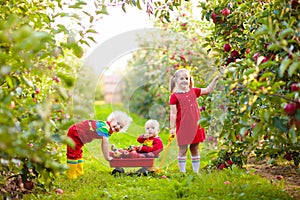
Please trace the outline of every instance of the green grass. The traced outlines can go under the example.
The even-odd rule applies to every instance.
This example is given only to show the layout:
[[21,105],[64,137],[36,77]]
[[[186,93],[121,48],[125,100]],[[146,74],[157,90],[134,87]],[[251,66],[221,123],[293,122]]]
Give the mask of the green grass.
[[[261,178],[253,173],[236,167],[231,169],[219,170],[208,170],[203,168],[209,161],[206,155],[208,152],[203,144],[201,147],[201,169],[199,174],[192,173],[191,164],[190,160],[188,159],[186,175],[179,173],[176,160],[177,154],[177,149],[176,142],[172,143],[166,155],[166,159],[162,164],[162,158],[165,152],[162,153],[159,159],[156,159],[155,165],[163,168],[162,172],[155,174],[146,176],[128,175],[139,168],[125,168],[125,173],[118,176],[111,175],[112,169],[109,165],[103,158],[100,148],[100,141],[94,141],[85,146],[84,151],[84,156],[85,160],[84,167],[85,174],[76,180],[68,180],[62,175],[57,178],[54,183],[55,187],[46,194],[42,193],[27,195],[23,199],[78,199],[82,200],[97,199],[111,199],[115,200],[126,199],[164,200],[173,199],[187,199],[191,200],[208,199],[225,199],[223,200],[242,199],[248,200],[255,199],[278,199],[283,200],[288,199],[292,199],[283,189],[284,181],[276,181],[272,183],[266,179]],[[146,120],[132,114],[133,122],[126,134],[117,134],[111,137],[109,142],[121,147],[125,147],[131,144],[136,144],[136,137],[144,131],[143,126]],[[98,119],[105,119],[112,109],[109,105],[97,105],[96,110]],[[61,188],[65,192],[62,194],[55,194],[55,188]],[[161,133],[160,135],[166,145],[167,133]],[[122,107],[113,107],[122,111]],[[163,174],[168,178],[161,178]],[[231,184],[224,184],[227,180]],[[65,152],[65,147],[60,150]],[[62,158],[62,163],[66,160]]]

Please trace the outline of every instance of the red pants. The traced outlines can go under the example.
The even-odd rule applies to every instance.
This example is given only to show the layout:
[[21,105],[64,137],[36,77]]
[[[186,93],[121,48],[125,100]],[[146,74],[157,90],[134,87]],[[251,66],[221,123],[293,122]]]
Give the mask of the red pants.
[[80,138],[78,134],[77,128],[74,124],[68,131],[68,132],[67,136],[74,140],[74,144],[75,142],[75,147],[73,148],[67,145],[67,151],[66,156],[67,154],[67,159],[77,160],[82,158],[82,152],[83,152],[82,148],[84,145]]

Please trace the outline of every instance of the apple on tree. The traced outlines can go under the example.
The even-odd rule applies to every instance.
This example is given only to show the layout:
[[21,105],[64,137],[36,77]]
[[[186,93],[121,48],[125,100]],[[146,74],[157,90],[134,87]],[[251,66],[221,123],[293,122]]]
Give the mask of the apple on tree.
[[226,52],[229,52],[231,49],[231,45],[229,44],[224,44],[223,50]]
[[298,91],[300,87],[299,87],[297,83],[293,83],[291,86],[291,91],[295,91],[294,92]]
[[289,103],[284,106],[284,110],[286,114],[291,115],[295,113],[296,109],[296,105],[292,103]]
[[231,12],[229,8],[224,8],[222,11],[222,15],[226,16],[230,14]]

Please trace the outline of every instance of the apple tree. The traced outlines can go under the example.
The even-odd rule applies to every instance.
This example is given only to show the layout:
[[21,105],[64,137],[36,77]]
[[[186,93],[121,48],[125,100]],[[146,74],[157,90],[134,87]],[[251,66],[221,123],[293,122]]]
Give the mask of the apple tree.
[[[282,1],[276,0],[248,2],[234,1],[212,1],[200,2],[199,6],[202,10],[202,20],[194,20],[191,9],[183,13],[186,2],[180,2],[180,8],[172,18],[173,6],[165,6],[159,13],[164,16],[158,18],[165,23],[159,25],[166,30],[171,30],[177,33],[183,33],[188,39],[185,43],[168,41],[164,51],[158,50],[149,50],[139,57],[136,54],[135,61],[129,65],[138,70],[143,63],[150,67],[141,73],[149,76],[148,80],[156,80],[151,86],[141,90],[152,99],[147,103],[142,98],[139,100],[140,104],[146,103],[147,105],[140,105],[136,108],[146,107],[155,100],[161,101],[167,105],[168,97],[168,79],[178,67],[187,67],[191,70],[193,75],[198,74],[199,66],[203,60],[196,59],[200,54],[194,53],[204,48],[206,57],[214,59],[214,64],[222,75],[220,91],[207,98],[199,100],[206,105],[217,100],[220,93],[225,94],[225,101],[202,112],[201,126],[208,127],[213,123],[212,113],[222,111],[227,114],[223,121],[223,129],[214,129],[219,138],[220,145],[218,158],[214,161],[214,165],[226,167],[233,164],[242,165],[252,156],[261,159],[269,158],[269,163],[279,158],[287,159],[298,166],[300,161],[299,148],[299,122],[300,118],[299,99],[299,88],[300,84],[299,69],[300,62],[299,45],[299,19],[298,15],[300,7],[298,0],[288,0]],[[196,76],[196,83],[199,87],[203,81]],[[187,46],[193,39],[197,41],[197,45]],[[161,72],[167,81],[162,81],[158,78]],[[189,56],[187,49],[192,50],[195,56]],[[161,44],[166,44],[159,41],[157,47]],[[205,29],[198,28],[204,25]],[[167,23],[160,19],[166,19]],[[204,33],[202,37],[199,33]]]
[[94,13],[86,11],[86,3],[79,1],[50,1],[46,0],[40,1],[14,0],[16,1],[2,1],[0,11],[0,93],[1,105],[0,110],[1,114],[0,139],[0,178],[1,196],[15,198],[22,196],[22,192],[32,190],[35,185],[45,189],[50,185],[53,178],[66,170],[61,161],[65,156],[59,148],[65,148],[65,144],[74,144],[65,137],[66,130],[73,121],[72,92],[77,72],[81,64],[81,59],[87,46],[96,41],[92,38],[96,32],[93,28],[93,24],[100,19],[102,14],[106,14],[102,4],[94,7]]
[[229,102],[227,106],[228,115],[219,139],[223,142],[217,162],[220,165],[229,159],[238,164],[246,162],[248,157],[252,155],[259,159],[269,158],[270,163],[274,158],[283,158],[293,161],[295,165],[299,165],[300,157],[299,152],[300,148],[299,143],[299,128],[300,112],[299,105],[300,65],[299,42],[299,2],[295,0],[278,1],[280,0],[266,1],[244,2],[238,0],[234,1],[209,1],[201,3],[203,18],[212,22],[211,32],[206,39],[205,45],[209,53],[218,54],[215,64],[224,70],[224,84]]

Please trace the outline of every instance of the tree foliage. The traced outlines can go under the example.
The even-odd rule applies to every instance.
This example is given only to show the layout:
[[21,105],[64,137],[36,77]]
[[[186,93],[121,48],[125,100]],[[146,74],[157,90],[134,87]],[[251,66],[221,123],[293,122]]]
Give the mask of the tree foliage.
[[[194,20],[190,10],[186,10],[183,17],[182,8],[169,23],[162,24],[161,27],[180,33],[184,33],[188,38],[183,45],[177,41],[169,41],[167,51],[147,51],[147,57],[145,54],[137,55],[131,65],[135,69],[139,68],[141,61],[146,66],[144,74],[152,74],[151,80],[161,80],[158,78],[162,72],[166,81],[178,67],[188,67],[194,76],[199,74],[200,64],[204,61],[198,58],[197,50],[193,52],[195,56],[190,56],[192,38],[197,41],[196,50],[201,46],[208,58],[212,58],[217,69],[222,75],[219,86],[212,96],[205,99],[200,99],[200,104],[212,105],[201,113],[202,117],[200,122],[203,127],[210,128],[209,134],[215,134],[219,136],[220,148],[218,155],[218,159],[214,161],[215,165],[225,164],[228,160],[239,165],[245,163],[250,156],[254,155],[259,159],[269,158],[270,162],[276,158],[283,158],[294,161],[295,166],[299,164],[300,157],[299,152],[299,122],[300,118],[299,99],[299,73],[300,69],[299,38],[299,1],[280,1],[276,0],[268,1],[245,2],[237,1],[208,1],[200,3],[199,6],[202,10],[202,20]],[[160,95],[162,104],[168,105],[167,81],[153,83],[151,87],[144,89],[154,102]],[[213,122],[216,111],[227,114],[220,119],[222,126],[211,127]],[[173,54],[172,46],[183,51]],[[200,28],[202,23],[206,24],[204,31]],[[140,109],[150,105],[139,105]],[[164,75],[167,70],[170,74]],[[201,81],[197,83],[201,87]],[[184,3],[181,8],[188,4]]]
[[[58,149],[63,148],[62,144],[73,144],[65,135],[65,131],[73,121],[72,92],[77,72],[80,66],[85,47],[95,41],[93,37],[96,32],[93,28],[95,22],[101,18],[102,8],[96,5],[93,11],[101,16],[86,12],[86,3],[81,1],[50,1],[46,0],[40,1],[16,0],[12,1],[1,1],[0,26],[0,94],[1,103],[0,150],[0,171],[1,175],[0,184],[2,197],[20,198],[23,192],[33,189],[34,184],[42,188],[47,189],[53,178],[66,169],[60,160],[63,156]],[[10,187],[7,183],[16,183],[17,187]]]

